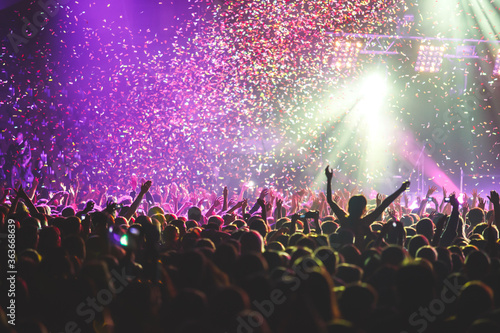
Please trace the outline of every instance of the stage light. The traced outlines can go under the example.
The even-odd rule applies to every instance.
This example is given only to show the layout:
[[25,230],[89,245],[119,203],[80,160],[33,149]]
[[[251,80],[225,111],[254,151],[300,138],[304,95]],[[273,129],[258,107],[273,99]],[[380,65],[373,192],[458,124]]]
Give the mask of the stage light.
[[358,112],[365,124],[364,134],[367,135],[369,140],[375,140],[376,137],[382,135],[385,129],[386,118],[383,111],[384,105],[388,90],[386,76],[379,72],[373,72],[367,74],[360,82],[360,88],[361,97],[356,107],[356,111]]
[[445,46],[424,45],[420,45],[418,56],[415,65],[415,70],[419,72],[424,72],[435,73],[439,71],[442,63],[445,50]]
[[494,68],[493,71],[493,76],[498,77],[500,76],[500,50],[499,48],[497,55]]
[[378,101],[384,99],[380,97],[382,97],[386,94],[387,90],[387,81],[384,75],[377,73],[373,73],[367,76],[364,80],[362,87],[363,94],[365,99],[367,99],[371,103],[374,101]]
[[337,40],[332,47],[334,47],[332,59],[332,63],[336,69],[350,69],[355,67],[359,53],[364,45],[360,42],[341,41]]
[[359,116],[354,128],[358,131],[359,141],[364,148],[363,157],[359,164],[359,168],[366,173],[365,177],[374,180],[378,178],[383,172],[391,159],[391,155],[387,149],[391,130],[394,126],[394,122],[387,110],[388,96],[390,90],[387,78],[386,70],[381,67],[365,74],[360,81],[360,99],[353,111]]

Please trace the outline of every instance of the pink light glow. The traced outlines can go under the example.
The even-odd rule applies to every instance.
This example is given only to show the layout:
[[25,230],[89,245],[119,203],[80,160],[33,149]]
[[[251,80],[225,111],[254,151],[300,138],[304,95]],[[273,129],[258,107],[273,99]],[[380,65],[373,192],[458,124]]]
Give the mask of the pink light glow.
[[400,153],[410,165],[415,166],[418,162],[424,164],[424,172],[426,180],[426,184],[429,188],[433,184],[438,186],[438,192],[441,192],[443,187],[445,187],[448,193],[454,192],[459,193],[459,189],[443,171],[439,167],[433,159],[429,157],[432,146],[426,143],[426,148],[418,161],[422,147],[421,143],[416,141],[411,133],[403,133],[401,137],[406,137],[405,144],[401,146],[401,151]]

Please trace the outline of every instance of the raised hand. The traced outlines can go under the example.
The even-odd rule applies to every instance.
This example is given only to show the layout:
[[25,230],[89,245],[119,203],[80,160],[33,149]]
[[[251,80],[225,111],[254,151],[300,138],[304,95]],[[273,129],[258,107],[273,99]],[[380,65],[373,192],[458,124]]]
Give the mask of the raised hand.
[[248,201],[245,197],[242,202],[241,200],[241,207],[243,210],[247,208],[248,204]]
[[117,210],[117,205],[112,199],[108,199],[107,204],[106,202],[106,207],[105,211],[112,213]]
[[213,205],[215,207],[221,206],[223,201],[223,196],[220,196],[218,197],[214,200]]
[[437,191],[437,186],[431,186],[428,190],[426,195],[426,199],[427,198],[431,197],[434,192]]
[[267,202],[266,205],[266,210],[267,212],[271,212],[272,210],[272,204],[271,202]]
[[484,199],[485,198],[478,197],[478,207],[484,210],[485,209],[485,205],[486,203]]
[[238,201],[240,202],[236,202],[232,208],[233,209],[235,210],[242,207],[243,203],[243,201]]
[[262,200],[266,197],[269,192],[270,191],[266,188],[264,188],[261,192],[259,196],[259,199],[263,199]]
[[177,197],[178,192],[178,188],[176,184],[177,183],[172,183],[170,187],[170,192],[173,197]]
[[399,188],[403,191],[405,191],[409,188],[410,184],[410,181],[405,181],[401,186],[401,188]]
[[462,209],[465,215],[469,210],[469,205],[467,201],[464,201],[462,205]]
[[180,188],[182,195],[183,193],[184,198],[188,198],[189,196],[189,192],[185,186],[183,184]]
[[[488,196],[489,202],[490,200],[490,205],[493,205],[494,211],[494,221],[495,225],[500,229],[500,197],[498,193],[496,191],[492,190],[491,192],[490,190],[490,196]],[[490,224],[492,223],[494,222],[490,222]]]
[[281,209],[283,204],[283,199],[277,198],[276,201],[276,205],[277,209]]
[[145,182],[144,183],[141,187],[141,192],[142,194],[146,194],[149,190],[152,184],[152,182],[153,181],[149,180]]
[[499,204],[500,200],[500,196],[499,195],[496,191],[492,190],[491,192],[490,190],[490,196],[487,196],[491,203],[492,202],[494,204]]
[[327,167],[325,169],[325,174],[327,178],[328,182],[329,180],[330,182],[333,177],[333,170],[330,169],[329,165],[328,164]]
[[474,198],[477,198],[478,194],[477,189],[473,189],[471,195],[472,193],[472,197]]
[[443,195],[443,199],[447,197],[447,191],[445,187],[443,185],[442,191]]
[[456,194],[452,194],[450,197],[450,203],[453,207],[457,207],[459,206],[459,202],[455,195]]
[[197,192],[193,192],[189,194],[190,202],[194,205],[196,205],[197,201],[198,203],[198,199],[196,193]]
[[376,199],[376,205],[379,206],[380,206],[381,202],[382,204],[383,198],[382,194],[378,193],[377,192]]
[[228,203],[228,206],[231,206],[237,203],[235,199],[233,198],[231,198]]
[[242,192],[249,188],[249,186],[247,182],[242,182],[241,181],[240,186]]
[[225,211],[227,210],[229,206],[228,201],[228,190],[227,186],[224,186],[223,191],[223,205],[222,210]]
[[389,209],[388,212],[389,215],[393,220],[398,221],[399,221],[397,214],[397,211],[392,209]]
[[333,201],[339,203],[341,199],[342,198],[338,195],[336,193],[333,197]]

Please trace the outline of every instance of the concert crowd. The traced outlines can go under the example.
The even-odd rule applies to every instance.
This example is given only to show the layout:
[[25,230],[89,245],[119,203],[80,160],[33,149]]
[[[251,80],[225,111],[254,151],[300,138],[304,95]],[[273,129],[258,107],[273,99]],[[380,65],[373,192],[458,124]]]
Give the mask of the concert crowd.
[[[394,193],[378,194],[374,201],[352,189],[336,188],[334,170],[325,167],[325,189],[317,193],[307,187],[294,191],[259,187],[243,182],[239,191],[231,194],[226,186],[218,192],[201,189],[188,190],[188,185],[174,182],[162,186],[136,176],[115,186],[85,183],[77,178],[57,191],[44,189],[37,176],[28,183],[19,170],[31,159],[22,151],[28,144],[18,135],[9,155],[17,158],[6,163],[3,170],[13,178],[13,188],[5,180],[0,209],[0,228],[5,235],[9,225],[15,222],[16,298],[16,326],[9,325],[8,304],[2,303],[0,319],[2,331],[11,332],[498,332],[500,327],[500,204],[498,192],[492,190],[486,197],[476,191],[467,196],[432,187],[413,209],[407,193],[411,183],[405,181]],[[7,243],[2,241],[2,254],[7,257]]]

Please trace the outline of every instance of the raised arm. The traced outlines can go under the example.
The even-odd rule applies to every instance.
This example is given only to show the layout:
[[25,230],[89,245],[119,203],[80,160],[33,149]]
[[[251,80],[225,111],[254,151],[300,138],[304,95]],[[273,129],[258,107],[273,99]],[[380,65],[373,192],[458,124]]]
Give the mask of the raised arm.
[[443,185],[442,191],[443,195],[441,203],[439,207],[439,212],[442,213],[443,211],[443,209],[445,205],[445,200],[447,196],[447,191],[445,187]]
[[344,219],[347,215],[347,214],[332,198],[332,190],[331,183],[333,176],[333,172],[328,165],[325,169],[325,173],[327,180],[327,191],[326,196],[327,202],[330,207],[335,215],[336,215],[338,219]]
[[262,215],[262,219],[264,220],[266,224],[268,224],[267,217],[267,210],[266,203],[264,199],[259,198],[257,201],[258,204],[261,208]]
[[244,194],[248,187],[246,182],[242,182],[240,186],[241,186],[241,189],[240,193],[238,197],[238,201],[242,201],[244,197]]
[[374,222],[394,200],[398,197],[410,186],[410,182],[406,180],[401,186],[401,187],[392,194],[383,200],[381,204],[372,212],[366,216],[363,220],[366,222],[364,223],[370,224]]
[[259,199],[262,200],[266,197],[269,192],[270,191],[266,188],[264,188],[261,192],[258,199],[257,200],[254,205],[249,212],[251,214],[255,213],[258,209],[259,209],[260,205],[258,201]]
[[128,220],[133,216],[137,209],[140,205],[144,197],[144,196],[149,190],[152,184],[152,181],[146,181],[141,187],[141,189],[139,193],[130,207],[127,211],[124,217]]
[[432,240],[431,243],[432,246],[439,246],[441,237],[445,222],[448,218],[448,216],[446,215],[441,216],[436,223],[436,227],[434,235]]
[[217,207],[222,205],[223,197],[221,196],[217,197],[216,197],[212,205],[209,209],[205,214],[205,217],[208,218],[213,215],[214,212]]
[[222,210],[225,211],[228,209],[228,189],[226,185],[223,190],[223,205]]
[[276,201],[276,210],[275,208],[276,216],[276,221],[282,218],[282,210],[283,200],[279,198],[277,198]]
[[64,192],[62,191],[55,193],[52,197],[47,203],[47,205],[53,205],[57,199],[58,201],[64,197]]
[[188,201],[185,201],[183,204],[175,213],[176,216],[180,216],[185,210],[192,206],[192,203]]
[[477,200],[478,196],[477,189],[473,189],[472,192],[472,207],[470,208],[474,208],[477,207]]
[[318,211],[314,212],[314,226],[317,234],[322,234],[321,224],[320,223],[319,218],[320,213],[321,212]]
[[34,177],[31,187],[28,192],[27,195],[32,201],[35,195],[36,190],[39,184],[39,182],[38,178]]
[[233,207],[226,211],[226,214],[231,214],[235,211],[243,206],[243,200],[238,202],[233,206]]
[[467,198],[467,196],[465,196],[464,199],[462,206],[462,217],[463,221],[467,221],[467,214],[469,211],[469,206]]
[[437,187],[435,186],[431,186],[428,190],[428,191],[424,200],[422,200],[419,209],[418,214],[421,218],[425,212],[425,210],[430,198],[432,198],[432,194],[437,190]]
[[[319,194],[320,202],[320,210],[319,208],[320,213],[320,217],[324,217],[324,216],[328,215],[327,202],[326,196],[325,196],[324,192],[320,192]],[[334,198],[333,201],[336,201]]]
[[[382,194],[378,193],[377,192],[376,199],[376,207],[379,207],[381,204],[383,200],[384,199]],[[376,220],[378,221],[382,221],[383,219],[383,217],[381,213],[379,216],[377,216]]]
[[500,231],[500,199],[499,194],[495,191],[490,191],[490,196],[488,196],[488,198],[493,206],[494,210],[494,223]]
[[106,203],[106,196],[108,188],[106,185],[101,185],[99,188],[97,202],[100,207],[103,207]]
[[32,202],[29,197],[26,193],[21,185],[18,191],[17,192],[17,200],[20,199],[22,199],[26,205],[29,210],[30,214],[33,214],[31,215],[38,213],[38,211],[37,209]]
[[441,237],[440,245],[445,247],[450,246],[455,238],[457,237],[458,233],[459,211],[459,203],[455,195],[450,195],[450,203],[452,206],[452,212],[449,218],[445,229]]

